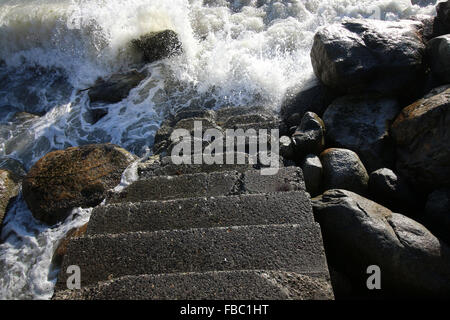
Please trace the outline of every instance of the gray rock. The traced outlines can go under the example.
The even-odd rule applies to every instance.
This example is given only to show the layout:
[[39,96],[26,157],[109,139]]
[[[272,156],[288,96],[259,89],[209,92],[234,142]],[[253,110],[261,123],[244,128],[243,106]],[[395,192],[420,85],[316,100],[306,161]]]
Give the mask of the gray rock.
[[142,36],[138,39],[132,40],[132,45],[142,53],[145,62],[150,63],[165,58],[169,57],[176,54],[179,54],[183,51],[182,46],[177,34],[171,30],[165,30],[160,32],[152,32]]
[[429,60],[431,65],[431,69],[433,74],[444,83],[450,83],[450,33],[436,38],[431,39],[428,44],[428,50]]
[[146,77],[145,73],[140,73],[135,70],[129,72],[124,74],[113,74],[110,78],[106,80],[102,79],[97,80],[93,87],[89,89],[88,93],[91,103],[100,102],[110,103],[114,103],[118,102],[122,100],[128,96],[130,91],[140,83]]
[[403,176],[417,189],[429,192],[438,188],[450,186],[450,85],[433,90],[429,95],[418,101],[403,109],[397,117],[391,128],[392,135],[397,145],[397,167],[399,174]]
[[379,203],[388,207],[394,211],[408,213],[408,211],[414,210],[417,204],[414,194],[407,184],[402,178],[397,176],[392,170],[386,168],[382,168],[371,173],[369,179],[369,190],[372,197]]
[[318,156],[310,154],[306,156],[301,166],[303,173],[305,181],[306,189],[312,197],[319,195],[321,190],[323,175],[323,167],[321,162]]
[[308,154],[319,154],[323,151],[325,144],[325,127],[324,123],[320,117],[316,114],[312,112],[307,112],[302,119],[301,123],[297,128],[292,137],[294,141],[295,149],[297,160],[301,160]]
[[394,145],[389,136],[390,125],[393,121],[401,109],[397,101],[393,99],[383,98],[372,95],[349,95],[337,99],[328,107],[323,116],[323,120],[327,129],[327,143],[332,146],[349,149],[357,153],[360,157],[369,172],[385,167],[393,168],[395,161],[395,152]]
[[411,219],[402,215],[394,213],[382,206],[351,192],[343,190],[330,190],[312,201],[315,215],[321,227],[329,263],[365,288],[367,277],[366,270],[369,265],[378,265],[381,270],[381,293],[385,296],[397,297],[399,293],[402,298],[409,297],[440,297],[447,296],[450,292],[450,249],[430,233],[425,227]]
[[450,244],[450,189],[442,189],[436,190],[429,195],[428,198],[425,209],[425,223],[436,236]]
[[315,36],[311,56],[314,71],[317,77],[326,85],[341,92],[354,93],[373,91],[383,93],[398,93],[404,90],[412,88],[424,73],[423,62],[423,55],[425,48],[421,35],[422,24],[418,22],[405,20],[397,22],[373,20],[360,20],[354,19],[320,29]]
[[320,158],[323,168],[323,180],[324,190],[335,189],[343,189],[355,192],[360,194],[364,194],[367,192],[369,176],[364,166],[356,153],[350,150],[345,149],[331,148],[322,152]]
[[[321,116],[329,104],[333,101],[336,96],[333,91],[322,84],[321,82],[314,80],[305,87],[299,88],[293,88],[289,89],[283,102],[280,111],[281,116],[288,126],[298,126],[304,114],[309,111],[317,114]],[[299,114],[294,118],[290,118],[295,114]]]

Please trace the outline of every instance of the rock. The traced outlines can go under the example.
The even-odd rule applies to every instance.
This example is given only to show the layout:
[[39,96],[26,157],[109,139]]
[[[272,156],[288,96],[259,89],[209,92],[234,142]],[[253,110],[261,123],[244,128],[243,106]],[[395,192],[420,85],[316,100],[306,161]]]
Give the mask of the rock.
[[425,209],[425,216],[424,220],[427,226],[437,237],[445,241],[450,246],[450,189],[448,188],[446,189],[440,189],[436,190],[429,195],[428,198]]
[[391,124],[401,109],[396,100],[372,95],[349,95],[337,99],[327,108],[323,116],[323,120],[327,129],[327,143],[332,146],[349,149],[357,153],[369,171],[373,171],[385,167],[393,168],[395,161],[395,152],[394,145],[389,135],[390,124]]
[[382,168],[371,173],[369,179],[369,191],[374,200],[383,205],[397,212],[403,212],[406,214],[412,210],[414,210],[417,205],[414,194],[405,181],[399,177],[391,170],[387,168]]
[[345,149],[331,148],[322,152],[320,158],[323,168],[324,190],[335,189],[343,189],[355,192],[361,194],[365,194],[367,190],[369,177],[365,168],[357,154],[350,150]]
[[15,177],[19,178],[23,178],[26,174],[25,168],[24,167],[21,162],[12,158],[5,156],[1,157],[0,158],[0,169],[3,169],[11,172]]
[[434,21],[434,33],[435,37],[436,37],[450,33],[450,1],[444,1],[439,3],[436,7],[437,15]]
[[166,30],[158,32],[152,32],[144,35],[139,38],[132,41],[132,45],[142,53],[145,62],[150,63],[165,58],[169,57],[175,54],[180,54],[182,51],[182,45],[178,37],[177,33],[171,30]]
[[322,115],[328,105],[333,101],[336,96],[332,90],[326,87],[321,83],[319,81],[315,80],[306,87],[298,89],[291,88],[286,95],[281,107],[280,112],[282,118],[286,123],[288,127],[294,126],[298,126],[304,114],[309,111],[315,113],[320,116]]
[[438,0],[411,0],[411,3],[414,5],[418,5],[422,7],[426,7],[427,6],[436,4],[436,1]]
[[306,156],[301,166],[303,173],[305,181],[306,188],[312,197],[319,195],[321,190],[323,174],[323,167],[321,162],[318,156],[311,154]]
[[108,80],[100,79],[95,83],[93,87],[89,89],[88,93],[91,103],[97,102],[114,103],[119,102],[128,96],[130,91],[138,85],[141,81],[145,79],[146,75],[145,73],[141,73],[135,70],[129,72],[124,74],[115,74],[111,76]]
[[431,39],[428,44],[428,54],[431,68],[433,75],[444,83],[450,83],[450,33],[436,38]]
[[406,178],[415,187],[420,190],[431,191],[441,187],[450,187],[450,86],[446,86],[435,89],[428,95],[405,108],[401,112],[397,117],[391,128],[392,135],[397,145],[397,168],[400,174]]
[[1,234],[2,225],[10,203],[12,199],[14,199],[18,194],[19,190],[19,186],[17,178],[10,172],[6,170],[0,169],[0,232]]
[[423,57],[425,46],[422,41],[421,30],[423,25],[419,22],[405,20],[396,22],[388,21],[354,19],[345,21],[341,24],[336,24],[320,29],[315,36],[311,56],[312,63],[315,74],[326,85],[343,93],[358,93],[372,91],[385,94],[394,93],[402,93],[407,89],[412,89],[424,74]]
[[35,218],[51,225],[64,220],[72,208],[97,206],[105,197],[107,190],[114,187],[120,182],[122,173],[135,157],[123,149],[111,144],[100,144],[75,147],[49,153],[38,161],[30,170],[23,182],[23,190],[24,198]]
[[300,124],[297,128],[292,137],[294,142],[295,149],[296,155],[299,160],[303,159],[307,154],[320,154],[321,151],[323,151],[325,144],[325,127],[324,123],[320,117],[316,114],[312,112],[307,112],[304,116]]
[[286,136],[282,136],[279,140],[280,151],[279,153],[283,158],[288,159],[293,159],[294,157],[294,145],[290,137]]
[[367,292],[366,283],[368,276],[366,272],[368,266],[375,265],[379,266],[381,271],[381,295],[395,297],[399,294],[402,298],[411,297],[438,297],[447,296],[450,292],[450,249],[430,233],[424,226],[405,216],[392,212],[388,209],[356,194],[345,190],[329,190],[319,197],[313,200],[314,214],[321,226],[328,262],[334,268],[343,272],[363,289]]

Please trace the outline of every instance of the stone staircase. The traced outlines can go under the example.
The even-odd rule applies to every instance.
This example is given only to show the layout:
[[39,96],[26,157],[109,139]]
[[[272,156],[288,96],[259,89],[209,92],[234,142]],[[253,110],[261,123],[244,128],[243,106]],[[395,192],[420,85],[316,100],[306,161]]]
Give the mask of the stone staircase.
[[[56,285],[54,299],[293,299],[333,299],[333,294],[319,226],[314,220],[309,195],[305,190],[301,168],[292,167],[282,167],[276,176],[262,176],[259,171],[248,165],[236,166],[174,166],[162,156],[156,163],[152,161],[141,165],[139,172],[140,179],[117,194],[111,194],[104,205],[94,208],[85,234],[69,240],[58,281]],[[66,290],[67,275],[65,271],[69,265],[78,265],[81,270],[81,290]],[[239,126],[234,113],[229,109],[228,120],[219,123],[233,122],[233,126]],[[242,119],[267,119],[262,116],[253,116],[250,112]],[[192,112],[182,111],[189,117],[193,116]],[[175,123],[186,120],[179,116]]]

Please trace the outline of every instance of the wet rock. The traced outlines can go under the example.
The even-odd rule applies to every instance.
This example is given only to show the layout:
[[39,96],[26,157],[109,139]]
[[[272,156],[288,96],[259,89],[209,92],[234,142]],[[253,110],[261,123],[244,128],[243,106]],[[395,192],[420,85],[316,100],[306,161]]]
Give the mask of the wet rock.
[[385,167],[393,168],[395,160],[395,149],[389,134],[390,125],[393,121],[401,109],[397,101],[393,99],[383,98],[372,95],[349,95],[337,99],[328,107],[323,116],[323,120],[327,129],[327,143],[332,146],[344,148],[352,150],[358,154],[368,170],[373,171]]
[[26,171],[24,167],[21,162],[12,158],[4,156],[5,157],[0,157],[0,169],[6,170],[11,172],[14,176],[18,178],[22,178],[26,175]]
[[283,158],[288,159],[293,159],[294,157],[294,145],[291,138],[287,136],[282,136],[279,141],[280,151],[280,153],[279,153]]
[[400,293],[402,298],[409,297],[441,297],[450,293],[450,249],[429,232],[424,226],[405,216],[392,212],[388,209],[378,204],[346,190],[329,190],[319,197],[313,200],[314,214],[321,226],[328,262],[360,285],[362,290],[368,291],[366,285],[368,266],[375,265],[379,266],[381,271],[381,290],[377,290],[384,296],[399,297],[395,295]]
[[319,195],[321,190],[323,175],[323,167],[321,162],[318,156],[311,154],[306,156],[301,166],[303,173],[305,181],[306,188],[312,197]]
[[120,181],[122,173],[135,157],[123,149],[111,144],[100,144],[75,147],[49,153],[38,161],[30,170],[23,182],[23,190],[24,198],[34,217],[50,225],[64,220],[72,208],[97,206],[105,197],[107,190],[116,186]]
[[398,22],[373,20],[364,20],[354,19],[345,21],[341,24],[336,24],[320,29],[315,36],[311,55],[312,63],[316,76],[326,85],[343,93],[357,93],[371,91],[382,93],[402,93],[407,89],[412,89],[424,74],[423,57],[425,46],[422,41],[421,30],[423,26],[420,22],[403,20]]
[[141,73],[136,70],[133,70],[129,72],[124,74],[113,74],[110,78],[106,80],[102,79],[97,80],[93,87],[89,89],[88,93],[91,103],[99,102],[110,103],[115,103],[119,102],[128,97],[130,91],[138,85],[141,81],[145,79],[146,75],[145,73]]
[[176,54],[180,54],[182,51],[182,45],[178,37],[177,33],[171,30],[165,30],[158,32],[152,32],[144,35],[139,38],[132,41],[132,45],[142,53],[145,62],[149,63],[169,57]]
[[446,86],[435,89],[428,95],[405,108],[401,112],[397,117],[391,128],[392,135],[397,145],[397,168],[400,174],[409,180],[409,182],[419,190],[431,191],[437,188],[450,186],[450,86]]
[[309,111],[321,116],[329,104],[333,101],[336,96],[334,92],[316,80],[304,88],[290,89],[286,95],[285,99],[282,104],[280,112],[282,118],[286,123],[288,127],[294,126],[298,126],[304,114]]
[[422,7],[426,7],[427,6],[436,4],[436,1],[438,0],[411,0],[411,3],[414,5],[418,5]]
[[450,33],[450,1],[444,1],[439,3],[436,7],[437,15],[434,21],[434,33],[435,37],[436,37]]
[[0,234],[2,228],[3,222],[9,206],[12,200],[18,195],[19,189],[18,179],[10,172],[6,170],[0,169]]
[[350,150],[345,149],[331,148],[322,152],[320,158],[323,168],[323,176],[324,190],[335,189],[343,189],[355,192],[361,194],[365,194],[367,190],[369,177],[365,168],[357,154]]
[[325,144],[325,127],[324,123],[320,117],[316,114],[312,112],[307,112],[302,119],[301,123],[297,128],[292,137],[295,147],[296,157],[300,160],[304,158],[308,154],[320,154],[321,151],[323,151]]
[[379,203],[397,212],[403,212],[406,214],[411,211],[414,210],[417,203],[415,199],[414,194],[407,184],[402,178],[397,176],[393,171],[387,168],[382,168],[371,173],[369,179],[369,190],[372,197]]
[[437,237],[445,241],[450,246],[450,189],[448,188],[446,189],[442,189],[436,190],[429,195],[428,198],[425,209],[425,222],[427,226]]
[[436,38],[431,39],[428,44],[428,52],[430,64],[433,75],[444,83],[450,83],[450,33]]

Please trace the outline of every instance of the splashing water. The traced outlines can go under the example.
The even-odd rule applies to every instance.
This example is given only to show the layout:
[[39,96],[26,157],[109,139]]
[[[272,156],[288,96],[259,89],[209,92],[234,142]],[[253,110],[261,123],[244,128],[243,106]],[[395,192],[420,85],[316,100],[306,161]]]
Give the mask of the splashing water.
[[[8,156],[21,161],[28,170],[37,160],[50,151],[76,145],[109,142],[117,144],[141,156],[152,146],[154,134],[163,118],[169,113],[186,106],[217,108],[222,106],[259,105],[278,109],[287,88],[305,86],[313,76],[309,54],[315,32],[318,27],[339,21],[346,17],[392,20],[403,19],[418,14],[435,14],[433,5],[425,7],[413,6],[409,0],[171,0],[0,0],[0,126],[0,156]],[[34,220],[20,196],[8,213],[2,233],[3,243],[0,247],[0,298],[33,298],[46,299],[51,296],[56,275],[51,266],[52,255],[57,244],[69,230],[88,222],[90,210],[78,209],[63,223],[50,229]],[[109,113],[94,125],[89,119],[89,98],[85,89],[91,86],[97,78],[127,71],[133,67],[149,74],[123,101],[105,106]],[[148,32],[171,29],[178,33],[184,48],[182,55],[145,65],[141,64],[138,56],[129,45],[130,41]],[[16,112],[32,113],[27,117],[13,117]],[[132,169],[123,182],[134,180]]]

